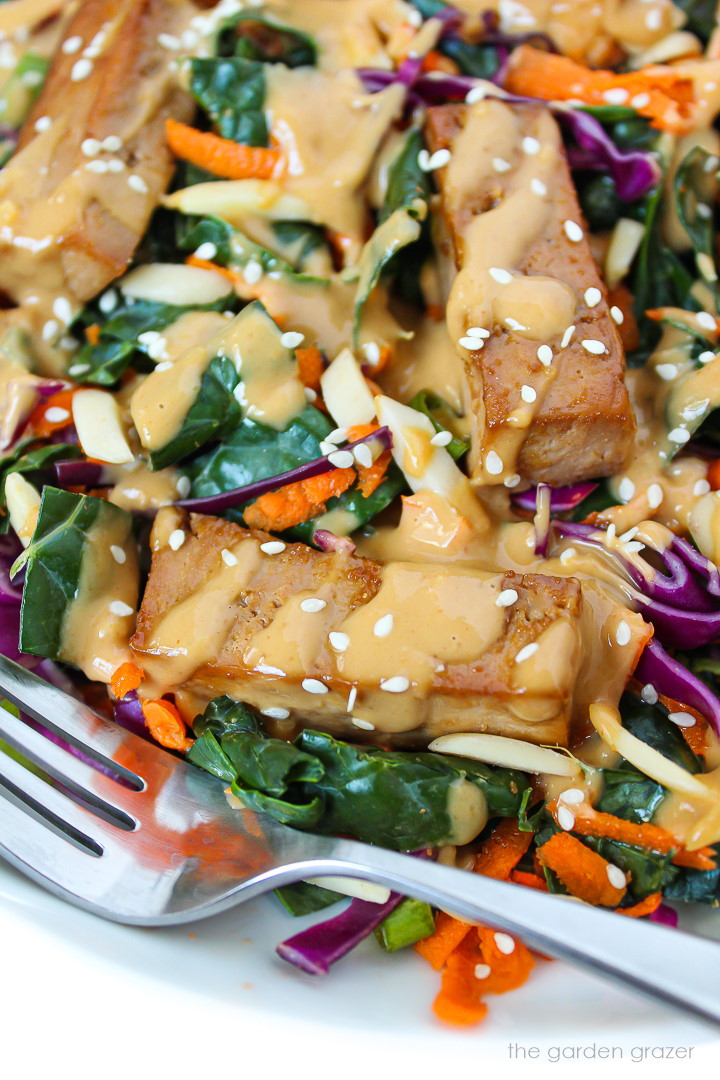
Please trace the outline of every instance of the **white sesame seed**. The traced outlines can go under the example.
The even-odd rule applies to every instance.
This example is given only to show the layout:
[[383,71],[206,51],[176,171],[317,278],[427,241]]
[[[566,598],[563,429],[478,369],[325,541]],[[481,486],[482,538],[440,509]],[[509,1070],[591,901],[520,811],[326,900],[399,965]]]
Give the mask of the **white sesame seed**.
[[280,707],[271,707],[266,709],[261,710],[262,715],[272,719],[282,720],[287,718],[291,715],[288,709]]
[[693,495],[700,496],[707,494],[710,490],[710,483],[705,479],[700,479],[695,484],[693,488]]
[[524,383],[521,388],[521,397],[524,402],[529,403],[534,403],[537,398],[537,394],[534,388]]
[[85,157],[96,157],[100,152],[101,148],[101,144],[96,138],[86,138],[81,145],[81,151]]
[[500,952],[505,955],[509,955],[513,953],[516,945],[515,941],[510,935],[499,932],[495,932],[494,937],[495,945]]
[[435,446],[443,447],[448,445],[452,440],[452,434],[448,431],[439,431],[430,439],[430,443]]
[[655,369],[656,374],[664,381],[670,381],[675,379],[678,374],[678,369],[676,365],[668,363],[657,365]]
[[503,472],[504,464],[499,455],[493,450],[488,452],[485,458],[485,470],[491,475],[499,475]]
[[535,155],[539,153],[541,146],[540,142],[535,138],[531,136],[525,136],[521,143],[523,152],[528,155]]
[[339,427],[332,430],[326,437],[327,442],[336,446],[346,441],[347,441],[347,428],[343,427]]
[[657,691],[652,684],[649,683],[644,685],[640,694],[642,700],[648,704],[656,704],[659,699],[659,696]]
[[172,369],[174,364],[170,361],[166,360],[156,364],[155,371],[159,372],[163,372]]
[[203,243],[196,249],[195,254],[196,257],[202,260],[208,261],[214,259],[217,254],[217,248],[215,244],[209,241]]
[[668,714],[668,719],[679,727],[688,728],[694,726],[696,722],[695,717],[683,711],[676,712],[672,712]]
[[392,632],[394,624],[394,618],[392,613],[388,613],[377,620],[374,625],[373,630],[374,637],[382,638],[386,637]]
[[590,287],[585,291],[584,298],[586,304],[590,309],[595,307],[601,302],[602,296],[601,291],[595,287]]
[[628,101],[629,93],[626,89],[619,87],[611,88],[603,92],[602,97],[606,103],[614,105],[623,105]]
[[546,344],[539,346],[536,354],[539,361],[546,367],[551,364],[553,357],[552,348]]
[[114,173],[122,172],[125,168],[125,164],[120,158],[111,158],[107,160],[107,168],[109,172]]
[[118,293],[113,289],[111,289],[102,294],[98,302],[99,308],[103,314],[108,314],[112,312],[117,305],[118,301]]
[[183,544],[185,542],[186,536],[185,532],[181,529],[174,529],[171,533],[168,539],[168,545],[173,551],[177,551]]
[[519,664],[525,661],[535,655],[539,648],[538,642],[532,642],[519,650],[515,657],[515,662]]
[[705,350],[698,355],[698,361],[702,364],[706,364],[710,362],[715,359],[716,353],[711,350]]
[[46,115],[39,118],[35,121],[34,128],[37,133],[41,133],[48,130],[52,125],[52,118]]
[[322,454],[326,456],[333,452],[337,449],[335,445],[327,440],[321,440],[319,444],[319,448]]
[[71,81],[78,82],[87,78],[92,72],[93,68],[93,64],[91,60],[83,57],[77,60],[74,64],[71,71]]
[[696,319],[697,323],[701,328],[713,331],[717,330],[717,323],[715,317],[708,312],[702,311],[696,314]]
[[662,12],[658,9],[651,9],[645,16],[645,24],[648,29],[652,31],[659,30],[662,25]]
[[629,644],[632,636],[631,629],[627,621],[623,619],[617,625],[615,633],[615,641],[620,647]]
[[51,423],[62,423],[68,421],[70,418],[70,413],[67,409],[59,407],[50,407],[45,412],[45,419]]
[[429,152],[425,147],[418,152],[417,161],[418,166],[423,172],[427,172],[429,167],[430,156]]
[[646,93],[643,93],[636,95],[632,98],[630,103],[633,108],[638,109],[645,108],[650,102],[650,96]]
[[287,349],[294,349],[300,346],[304,340],[304,334],[297,332],[286,332],[281,335],[280,342],[283,347]]
[[90,370],[90,364],[80,364],[72,365],[68,370],[68,374],[73,378],[81,376],[86,373]]
[[191,488],[191,481],[189,477],[183,475],[178,478],[176,482],[176,489],[181,498],[185,498],[189,495]]
[[493,280],[500,284],[509,284],[512,280],[512,274],[505,269],[496,267],[489,267],[489,273]]
[[246,282],[251,285],[259,282],[263,275],[263,266],[256,260],[252,259],[248,261],[243,270],[243,276]]
[[528,329],[528,327],[524,325],[519,321],[510,316],[506,316],[503,320],[508,328],[514,331],[523,331]]
[[518,594],[516,590],[510,588],[501,591],[496,600],[496,606],[503,608],[509,607],[518,601]]
[[696,207],[696,212],[699,217],[705,220],[709,220],[712,216],[712,211],[709,205],[703,202],[699,202]]
[[467,328],[466,336],[473,338],[479,338],[486,339],[490,337],[490,331],[482,327],[476,326]]
[[130,174],[127,180],[128,186],[135,191],[142,194],[147,194],[148,190],[147,185],[142,177],[137,174]]
[[481,963],[475,964],[474,973],[476,978],[482,980],[488,978],[491,973],[491,969],[489,965]]
[[349,646],[350,642],[349,636],[343,632],[333,631],[328,635],[330,643],[333,649],[338,652],[345,652]]
[[664,495],[662,487],[658,483],[653,483],[648,488],[647,492],[648,506],[653,510],[659,508],[663,501]]
[[627,884],[627,879],[625,873],[616,865],[609,863],[606,868],[607,877],[610,883],[614,888],[623,889]]
[[180,49],[181,43],[180,39],[177,37],[168,33],[160,33],[157,37],[157,41],[160,46],[170,51],[176,51]]
[[238,560],[236,556],[230,551],[224,547],[221,552],[221,556],[223,561],[228,567],[232,567],[238,565]]
[[573,325],[567,327],[563,335],[561,342],[561,347],[562,349],[566,348],[569,344],[571,340],[575,330],[575,326]]
[[366,342],[362,347],[367,362],[373,366],[377,365],[380,361],[381,351],[379,345],[375,342]]
[[122,140],[118,135],[112,134],[103,139],[102,144],[102,148],[106,151],[114,153],[120,150],[123,144]]
[[583,348],[589,353],[593,355],[601,355],[607,352],[607,348],[603,342],[597,339],[583,339],[581,343]]
[[624,321],[624,315],[620,308],[613,305],[610,309],[611,316],[617,325],[622,325]]
[[494,170],[498,173],[504,173],[510,170],[512,166],[509,162],[502,158],[498,157],[494,157],[492,160]]
[[280,541],[269,541],[260,545],[260,550],[269,555],[279,554],[285,550],[286,544]]
[[44,341],[51,341],[57,334],[60,328],[56,320],[47,320],[43,326],[42,331],[42,337]]
[[355,461],[353,455],[350,451],[344,450],[337,450],[327,455],[329,461],[336,467],[342,469],[351,467]]
[[77,53],[81,48],[83,44],[82,37],[75,35],[66,39],[61,46],[62,52],[67,55],[71,55]]
[[557,822],[561,829],[565,831],[571,831],[575,824],[575,817],[571,810],[566,805],[559,805],[557,811]]
[[635,485],[631,479],[625,476],[620,482],[618,486],[619,497],[625,503],[629,502],[635,494]]
[[126,562],[127,556],[125,550],[121,547],[117,545],[110,545],[110,552],[115,562],[122,566]]
[[316,391],[310,387],[304,387],[304,391],[305,395],[307,401],[311,403],[316,402],[318,395]]
[[476,351],[484,347],[484,341],[480,338],[467,336],[459,339],[458,343],[461,347],[470,351]]
[[577,555],[576,550],[572,547],[568,547],[561,553],[560,558],[560,562],[564,565],[571,561]]
[[371,448],[365,443],[361,443],[355,447],[352,452],[355,460],[360,467],[370,468],[373,463],[373,458]]
[[313,598],[304,599],[300,604],[301,610],[306,613],[317,613],[323,610],[327,606],[327,602],[319,598]]
[[571,242],[576,243],[580,242],[584,238],[584,233],[579,224],[569,219],[564,221],[563,226],[564,231],[567,237]]
[[302,680],[302,688],[306,691],[312,694],[321,695],[328,693],[329,688],[323,683],[318,680],[310,678],[306,678]]
[[559,800],[569,805],[578,805],[584,802],[585,798],[585,794],[582,789],[576,788],[568,788],[559,795]]
[[521,478],[519,474],[513,474],[505,478],[503,482],[505,487],[510,488],[515,488],[521,482]]
[[73,316],[72,308],[67,298],[61,296],[56,298],[53,303],[53,313],[59,321],[68,326],[72,320]]
[[475,86],[470,89],[465,98],[465,103],[472,105],[484,99],[487,93],[486,88],[482,86]]
[[686,429],[678,427],[671,430],[668,435],[669,442],[670,441],[680,445],[684,444],[690,440],[690,433]]
[[105,174],[108,170],[107,164],[105,161],[97,159],[93,159],[85,165],[86,170],[98,174]]
[[122,617],[132,616],[134,609],[122,601],[117,600],[111,602],[109,605],[109,609],[112,614]]
[[432,171],[443,167],[447,165],[451,159],[451,153],[449,149],[443,148],[433,153],[428,160],[424,171]]
[[533,178],[530,183],[530,187],[532,192],[537,195],[543,197],[547,195],[547,187],[539,178]]
[[387,692],[396,693],[401,693],[409,690],[410,682],[405,676],[394,676],[380,681],[380,689]]
[[354,686],[352,686],[349,693],[346,708],[348,714],[352,712],[357,698],[357,688]]
[[370,731],[375,730],[375,726],[372,722],[359,718],[355,717],[351,717],[351,721],[353,725],[359,729],[364,730]]

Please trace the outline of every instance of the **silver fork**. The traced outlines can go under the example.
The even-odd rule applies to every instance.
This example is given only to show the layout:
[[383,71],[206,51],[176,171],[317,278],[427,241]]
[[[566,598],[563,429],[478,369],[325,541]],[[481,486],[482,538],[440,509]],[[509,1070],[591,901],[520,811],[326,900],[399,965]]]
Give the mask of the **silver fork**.
[[593,907],[350,840],[315,836],[282,826],[266,815],[230,808],[220,781],[97,715],[91,709],[4,657],[0,657],[0,692],[48,731],[85,755],[84,761],[21,719],[0,708],[0,738],[10,750],[0,748],[0,855],[58,897],[111,921],[135,925],[168,926],[206,918],[274,888],[304,879],[340,875],[371,881],[522,938],[532,948],[578,965],[720,1026],[720,944],[647,922],[639,923]]

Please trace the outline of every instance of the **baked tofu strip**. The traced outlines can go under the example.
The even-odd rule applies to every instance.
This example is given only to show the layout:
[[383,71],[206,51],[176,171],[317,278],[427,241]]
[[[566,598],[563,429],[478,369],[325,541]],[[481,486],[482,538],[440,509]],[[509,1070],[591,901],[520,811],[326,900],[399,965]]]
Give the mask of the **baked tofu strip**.
[[152,533],[152,564],[131,648],[147,676],[142,690],[151,696],[171,692],[192,716],[210,699],[223,693],[259,708],[286,735],[308,726],[351,738],[401,746],[421,746],[441,734],[460,731],[496,733],[540,743],[567,744],[572,692],[582,659],[580,632],[581,591],[577,581],[537,575],[493,574],[458,566],[378,562],[345,553],[322,553],[299,543],[285,545],[265,533],[246,530],[226,520],[165,509],[158,514]]
[[90,300],[125,269],[172,174],[173,162],[165,141],[164,126],[167,116],[188,121],[194,109],[189,95],[178,86],[170,66],[172,55],[157,42],[160,34],[178,32],[193,9],[189,4],[167,0],[84,0],[67,27],[63,45],[57,50],[44,88],[21,132],[18,150],[0,177],[0,290],[19,305],[31,294],[62,296],[77,304]]
[[[450,163],[436,172],[440,191],[440,227],[437,239],[448,298],[448,330],[464,360],[474,424],[471,453],[472,479],[481,484],[565,484],[620,471],[630,447],[636,424],[623,380],[624,356],[616,324],[608,311],[607,292],[594,263],[557,125],[547,109],[532,105],[508,105],[492,99],[474,104],[437,106],[428,111],[426,138],[430,151],[450,150]],[[473,348],[472,329],[490,332],[486,339],[474,338],[480,348]]]

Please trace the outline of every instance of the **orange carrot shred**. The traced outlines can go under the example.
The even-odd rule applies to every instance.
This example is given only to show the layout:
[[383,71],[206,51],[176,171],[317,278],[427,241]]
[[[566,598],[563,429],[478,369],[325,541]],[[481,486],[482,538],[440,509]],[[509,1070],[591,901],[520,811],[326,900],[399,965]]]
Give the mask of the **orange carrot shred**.
[[[69,426],[72,422],[72,399],[78,388],[68,388],[57,392],[35,406],[29,417],[28,424],[34,435],[41,437],[48,437],[53,433]],[[65,418],[54,420],[48,419],[47,412],[51,409],[60,409],[68,414]]]
[[144,677],[144,670],[132,661],[127,661],[119,666],[114,673],[111,680],[111,690],[114,696],[119,699],[123,698],[129,693],[139,687]]
[[433,1004],[433,1012],[437,1018],[447,1023],[459,1026],[467,1026],[478,1023],[486,1016],[488,1007],[481,997],[480,984],[475,974],[475,966],[471,958],[459,953],[454,953],[450,957],[442,975],[441,988]]
[[244,283],[244,279],[240,273],[229,268],[220,265],[208,260],[202,259],[194,255],[190,255],[185,260],[185,264],[191,266],[202,269],[214,271],[226,278],[233,283]]
[[528,832],[522,832],[514,819],[508,818],[501,820],[493,829],[476,854],[473,868],[474,872],[500,880],[507,880],[530,846],[532,834]]
[[440,71],[450,74],[457,74],[459,69],[456,63],[450,58],[436,50],[430,50],[423,59],[422,68],[423,72]]
[[501,994],[518,988],[526,982],[534,966],[534,962],[531,952],[524,944],[508,934],[502,934],[482,925],[475,928],[481,956],[481,962],[490,968],[490,974],[480,980],[481,989],[483,993]]
[[626,352],[631,352],[638,348],[640,341],[640,335],[637,321],[634,310],[634,297],[630,291],[624,283],[620,283],[608,293],[608,303],[611,307],[615,307],[622,313],[622,320],[618,328],[623,347]]
[[716,490],[720,489],[720,459],[715,459],[708,465],[707,475],[707,479],[712,490]]
[[541,891],[547,892],[548,888],[545,879],[534,873],[517,870],[513,870],[510,876],[510,880],[515,883]]
[[174,156],[202,168],[216,176],[234,180],[250,178],[269,179],[274,175],[281,158],[280,151],[273,148],[251,146],[237,143],[208,132],[204,132],[168,117],[165,122],[166,140]]
[[471,924],[466,923],[440,910],[436,916],[435,930],[433,934],[417,943],[413,948],[437,971],[441,970],[447,962],[449,958],[472,928]]
[[606,70],[593,70],[565,56],[553,54],[526,44],[513,51],[504,87],[512,93],[539,98],[549,101],[579,99],[589,105],[602,105],[606,103],[605,95],[609,90],[622,89],[637,103],[633,106],[639,114],[649,119],[651,126],[677,135],[687,133],[694,125],[695,102],[692,79],[670,67],[654,65],[635,71],[619,74]]
[[656,911],[662,902],[662,894],[659,892],[649,895],[635,905],[624,908],[618,908],[617,913],[628,917],[635,918],[643,917],[651,914]]
[[676,852],[672,859],[672,864],[688,868],[695,869],[704,871],[716,869],[717,865],[714,848],[710,847],[706,847],[692,851],[682,848]]
[[697,710],[681,702],[663,695],[659,695],[660,702],[668,709],[670,713],[681,712],[689,713],[695,720],[695,724],[689,727],[680,727],[680,731],[690,749],[695,753],[701,756],[707,752],[707,734],[708,724],[706,718]]
[[384,479],[392,458],[391,451],[385,451],[375,460],[371,466],[358,466],[358,486],[361,493],[365,498],[369,498],[380,485]]
[[151,701],[142,702],[142,709],[145,722],[153,738],[161,745],[169,749],[178,750],[185,752],[193,745],[193,740],[187,738],[185,725],[175,705],[168,701],[162,699]]
[[593,905],[615,907],[619,904],[626,892],[626,886],[619,888],[610,882],[607,872],[610,863],[567,831],[555,834],[537,850],[538,859],[542,865],[551,869],[572,895]]
[[[680,847],[679,843],[665,830],[653,824],[639,824],[596,810],[587,803],[573,806],[572,810],[574,818],[573,832],[586,836],[609,839],[634,846],[646,848],[666,854]],[[548,803],[548,809],[555,818],[557,815],[557,802]]]
[[250,527],[273,531],[282,531],[300,524],[315,516],[324,512],[328,499],[340,495],[350,487],[357,476],[351,467],[332,471],[309,479],[296,482],[261,496],[244,511],[245,522]]
[[320,379],[324,370],[324,364],[322,354],[318,348],[314,346],[297,349],[295,353],[300,381],[307,387],[320,393]]
[[84,331],[86,339],[90,345],[94,346],[97,345],[100,337],[100,332],[101,328],[99,324],[95,323],[94,324],[87,326]]

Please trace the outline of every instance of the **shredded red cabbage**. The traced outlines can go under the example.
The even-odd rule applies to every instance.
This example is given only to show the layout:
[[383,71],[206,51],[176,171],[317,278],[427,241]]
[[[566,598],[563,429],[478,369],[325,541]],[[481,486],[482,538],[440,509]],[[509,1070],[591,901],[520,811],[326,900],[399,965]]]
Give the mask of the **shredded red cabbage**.
[[650,915],[648,920],[673,928],[677,928],[679,920],[677,910],[663,903]]
[[53,467],[58,485],[62,487],[89,486],[95,487],[111,482],[110,478],[106,475],[107,471],[103,465],[84,459],[64,459],[54,463]]
[[[584,482],[562,487],[551,488],[551,513],[563,513],[571,511],[598,487],[598,482]],[[522,492],[512,493],[512,501],[515,506],[527,512],[534,513],[537,505],[537,488],[535,487]]]
[[356,545],[347,537],[340,537],[328,530],[316,530],[313,534],[312,541],[322,552],[345,552],[352,555],[356,549]]
[[720,700],[708,686],[679,662],[668,654],[656,637],[653,637],[645,648],[636,667],[634,675],[641,683],[652,685],[658,693],[694,708],[704,716],[718,734],[720,734]]

